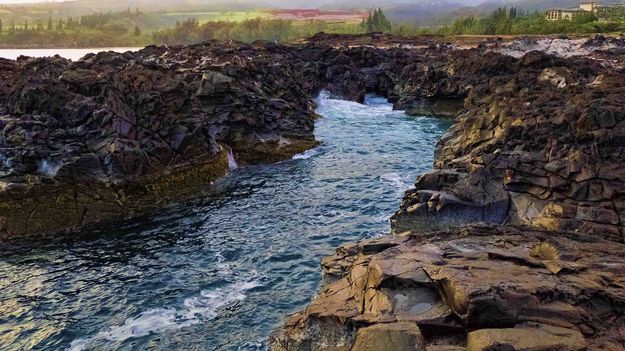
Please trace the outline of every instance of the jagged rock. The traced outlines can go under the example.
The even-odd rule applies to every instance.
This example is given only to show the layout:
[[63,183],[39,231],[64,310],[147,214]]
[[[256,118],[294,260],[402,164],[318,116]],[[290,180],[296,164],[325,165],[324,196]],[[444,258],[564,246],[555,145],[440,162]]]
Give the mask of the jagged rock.
[[[498,40],[484,43],[477,49],[463,50],[442,47],[427,49],[401,68],[384,74],[392,80],[387,96],[399,107],[408,109],[426,99],[465,98],[463,109],[458,113],[451,128],[440,140],[435,153],[434,171],[420,176],[412,190],[407,191],[398,212],[390,219],[394,236],[341,246],[334,255],[321,260],[330,282],[303,312],[291,316],[284,327],[272,335],[272,347],[283,346],[287,350],[307,350],[306,343],[293,343],[294,339],[315,343],[317,335],[335,335],[326,329],[320,334],[314,326],[331,321],[343,337],[341,347],[350,349],[361,330],[403,322],[417,323],[429,350],[621,350],[625,344],[624,237],[625,206],[623,152],[625,136],[625,114],[622,109],[625,93],[624,60],[604,51],[606,45],[625,46],[623,41],[601,38],[578,45],[567,39],[525,39],[506,44]],[[372,77],[381,75],[368,70],[366,87],[376,86]],[[543,44],[553,45],[557,55],[545,54]],[[495,51],[521,53],[513,57],[498,55]],[[313,345],[321,349],[334,347],[331,343]],[[568,57],[582,50],[587,57]]]
[[622,139],[625,134],[625,115],[622,111],[625,76],[615,68],[598,65],[592,60],[582,58],[564,59],[533,51],[521,57],[484,83],[472,85],[463,110],[436,147],[434,172],[421,177],[403,199],[400,210],[391,218],[394,231],[446,229],[478,221],[504,223],[529,224],[552,230],[574,230],[600,235],[613,241],[624,241],[619,204],[623,195],[617,190],[625,176],[622,167],[615,166],[622,161]]

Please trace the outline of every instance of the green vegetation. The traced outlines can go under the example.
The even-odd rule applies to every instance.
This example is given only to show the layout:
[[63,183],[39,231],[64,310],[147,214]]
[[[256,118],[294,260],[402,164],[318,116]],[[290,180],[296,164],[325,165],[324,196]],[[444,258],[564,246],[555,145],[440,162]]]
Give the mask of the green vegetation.
[[383,13],[382,9],[378,8],[373,11],[373,13],[369,12],[368,18],[362,21],[361,26],[367,33],[380,32],[391,32],[392,27],[390,22]]
[[51,16],[44,20],[40,18],[33,23],[25,19],[18,25],[12,17],[9,27],[0,32],[0,45],[6,47],[39,47],[43,46],[66,47],[113,46],[128,46],[143,45],[150,42],[150,35],[143,35],[138,25],[132,25],[132,21],[145,15],[137,10],[133,11],[127,10],[118,12],[96,13],[75,17],[70,16],[53,20]]
[[[92,47],[115,46],[142,46],[152,44],[187,44],[211,39],[251,41],[262,39],[281,42],[299,39],[311,36],[321,31],[329,33],[350,34],[377,31],[390,31],[392,27],[380,8],[372,12],[367,20],[360,24],[354,21],[288,20],[277,19],[269,13],[249,11],[245,12],[215,12],[145,13],[141,11],[128,9],[115,12],[98,12],[77,16],[57,17],[40,15],[36,18],[22,7],[10,8],[13,12],[1,7],[6,12],[0,12],[0,47]],[[416,32],[409,26],[402,25],[397,29],[402,33]],[[177,18],[185,18],[172,23],[168,22]],[[6,27],[6,18],[10,20],[10,25]]]
[[161,44],[188,44],[212,39],[249,41],[260,40],[268,40],[281,42],[294,40],[309,37],[321,31],[344,34],[357,33],[362,33],[363,30],[359,24],[341,23],[333,23],[313,20],[309,21],[292,21],[288,20],[255,18],[239,22],[223,21],[200,23],[196,19],[191,19],[178,23],[173,27],[152,33],[153,42]]
[[436,29],[419,28],[415,23],[391,23],[381,8],[375,9],[360,23],[353,21],[300,20],[280,19],[267,12],[244,11],[234,12],[201,12],[147,13],[137,10],[125,10],[63,16],[53,11],[36,11],[25,6],[8,7],[0,5],[0,47],[93,47],[116,46],[143,46],[151,44],[189,44],[213,39],[246,41],[267,40],[282,42],[306,38],[322,31],[327,33],[348,34],[383,32],[406,36],[427,34],[456,35],[531,35],[567,33],[600,33],[621,31],[625,26],[625,19],[616,12],[612,13],[609,21],[599,20],[591,14],[577,16],[573,20],[550,21],[544,18],[543,13],[528,13],[517,8],[500,8],[481,18],[470,16],[458,19],[449,25]]
[[571,20],[550,21],[546,19],[543,13],[536,12],[532,14],[525,13],[513,7],[514,8],[499,8],[484,18],[467,17],[456,20],[451,25],[443,27],[440,31],[441,34],[450,35],[497,35],[548,34],[603,33],[619,31],[625,26],[625,22],[609,21],[598,21],[596,17],[590,13],[580,15]]

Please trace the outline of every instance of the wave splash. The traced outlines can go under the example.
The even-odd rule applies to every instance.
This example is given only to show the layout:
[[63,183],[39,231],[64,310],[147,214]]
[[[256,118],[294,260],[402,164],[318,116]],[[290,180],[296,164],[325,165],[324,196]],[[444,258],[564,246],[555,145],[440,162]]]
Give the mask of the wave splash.
[[405,183],[401,176],[398,173],[394,172],[390,172],[392,173],[387,173],[380,176],[380,180],[384,182],[392,184],[396,188],[401,191],[405,191],[411,187],[409,184]]
[[230,171],[238,169],[239,167],[236,161],[231,148],[229,148],[227,156],[228,163],[229,169]]
[[308,159],[318,154],[318,150],[314,149],[310,149],[308,150],[307,150],[302,153],[297,154],[292,157],[293,160],[299,160]]
[[78,339],[71,342],[68,351],[77,351],[88,350],[92,344],[103,342],[119,344],[129,339],[167,331],[179,329],[204,322],[217,317],[220,310],[234,303],[245,299],[247,291],[259,285],[259,281],[255,279],[249,281],[230,284],[224,287],[211,290],[203,290],[198,296],[185,299],[181,308],[153,308],[126,320],[123,325],[110,327],[107,331],[102,331],[90,337]]

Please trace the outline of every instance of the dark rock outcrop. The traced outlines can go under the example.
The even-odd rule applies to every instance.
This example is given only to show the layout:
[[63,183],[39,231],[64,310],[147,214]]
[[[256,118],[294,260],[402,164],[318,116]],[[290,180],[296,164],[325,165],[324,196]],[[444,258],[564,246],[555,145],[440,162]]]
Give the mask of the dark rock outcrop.
[[208,43],[193,47],[149,47],[136,53],[129,52],[122,54],[107,52],[87,56],[75,63],[58,57],[46,59],[21,58],[16,61],[0,60],[0,151],[3,161],[0,182],[0,235],[5,236],[56,231],[127,217],[192,192],[224,175],[228,171],[227,153],[231,151],[240,164],[271,162],[288,158],[316,145],[313,134],[314,107],[313,90],[318,88],[307,82],[295,66],[280,65],[273,47]]
[[621,166],[624,160],[625,116],[624,109],[625,77],[623,73],[589,59],[561,59],[538,52],[530,52],[481,84],[473,86],[455,123],[439,143],[436,151],[435,170],[418,178],[415,189],[407,193],[399,211],[393,218],[394,230],[437,230],[479,221],[498,223],[529,224],[546,229],[576,231],[599,235],[613,241],[624,241],[622,219],[625,200],[625,169]]

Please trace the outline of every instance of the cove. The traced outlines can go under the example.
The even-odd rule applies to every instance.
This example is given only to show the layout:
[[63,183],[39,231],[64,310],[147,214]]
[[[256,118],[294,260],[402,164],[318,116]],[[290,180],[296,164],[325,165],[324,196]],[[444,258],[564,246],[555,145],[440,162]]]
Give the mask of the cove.
[[343,243],[384,234],[389,231],[388,219],[397,208],[403,193],[418,175],[431,169],[435,143],[451,122],[434,118],[412,117],[393,109],[385,99],[368,95],[364,104],[332,99],[322,93],[316,111],[323,117],[316,122],[315,134],[321,145],[282,163],[235,169],[197,200],[171,206],[155,215],[147,216],[103,229],[41,241],[35,247],[26,239],[3,245],[0,251],[0,317],[2,344],[15,348],[28,347],[77,350],[152,349],[264,350],[268,334],[277,327],[286,315],[304,307],[318,289],[320,282],[319,259]]

